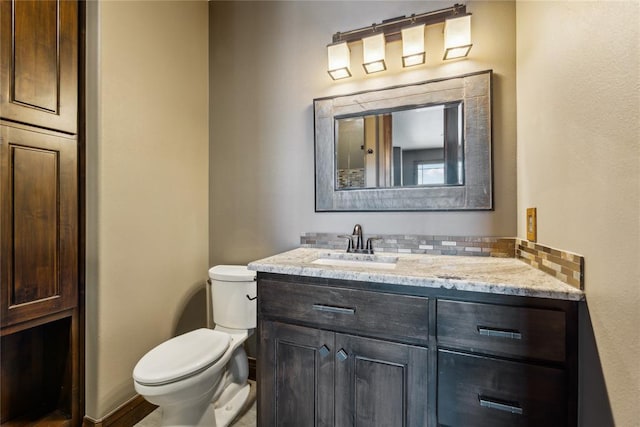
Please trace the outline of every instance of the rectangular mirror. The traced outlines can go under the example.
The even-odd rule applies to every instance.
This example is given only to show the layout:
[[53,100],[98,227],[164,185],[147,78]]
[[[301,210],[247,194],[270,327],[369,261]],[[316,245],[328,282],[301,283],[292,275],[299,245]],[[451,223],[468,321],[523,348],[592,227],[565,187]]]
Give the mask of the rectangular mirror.
[[395,110],[372,112],[335,118],[336,183],[336,190],[394,187],[462,185],[464,176],[463,123],[463,103],[459,101],[453,103],[410,107],[404,107]]
[[315,126],[316,211],[488,210],[492,209],[491,150],[491,70],[458,77],[347,95],[314,100]]

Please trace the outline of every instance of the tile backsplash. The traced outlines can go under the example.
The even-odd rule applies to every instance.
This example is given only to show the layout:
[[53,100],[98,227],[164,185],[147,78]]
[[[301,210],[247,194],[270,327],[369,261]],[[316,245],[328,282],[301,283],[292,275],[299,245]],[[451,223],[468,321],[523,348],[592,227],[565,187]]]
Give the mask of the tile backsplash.
[[[515,257],[515,238],[449,236],[416,235],[380,235],[381,240],[373,241],[374,250],[381,252],[411,253],[418,254],[480,256],[509,257]],[[308,247],[332,249],[347,249],[347,239],[339,238],[337,234],[325,233],[309,233],[302,233],[300,242],[302,247]],[[366,238],[376,236],[364,236]]]
[[[511,258],[517,258],[537,269],[553,276],[565,283],[579,289],[584,289],[584,257],[573,253],[552,248],[536,243],[516,238],[467,236],[407,235],[405,235],[386,234],[377,236],[381,239],[373,242],[374,251],[382,252],[462,256],[477,256]],[[305,232],[300,237],[300,247],[328,249],[347,249],[347,239],[338,237],[338,233],[327,233]]]
[[584,257],[573,253],[548,247],[540,244],[520,239],[515,239],[516,243],[516,257],[527,263],[533,267],[553,276],[562,281],[578,289],[584,290]]

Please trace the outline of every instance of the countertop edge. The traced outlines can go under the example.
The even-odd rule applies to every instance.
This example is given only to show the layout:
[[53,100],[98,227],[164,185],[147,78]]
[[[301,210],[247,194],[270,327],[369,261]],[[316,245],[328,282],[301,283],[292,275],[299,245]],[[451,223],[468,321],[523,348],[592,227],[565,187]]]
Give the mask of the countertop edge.
[[[275,258],[271,257],[264,260],[259,260],[249,263],[247,269],[260,272],[342,280],[349,280],[407,286],[414,286],[430,288],[516,296],[544,298],[574,301],[581,301],[585,299],[584,292],[563,283],[564,290],[544,289],[536,289],[529,286],[512,283],[491,283],[475,280],[426,276],[422,277],[397,274],[386,272],[366,272],[345,268],[337,269],[303,265],[280,264],[274,261],[263,262],[267,259]],[[523,262],[526,267],[531,268]]]

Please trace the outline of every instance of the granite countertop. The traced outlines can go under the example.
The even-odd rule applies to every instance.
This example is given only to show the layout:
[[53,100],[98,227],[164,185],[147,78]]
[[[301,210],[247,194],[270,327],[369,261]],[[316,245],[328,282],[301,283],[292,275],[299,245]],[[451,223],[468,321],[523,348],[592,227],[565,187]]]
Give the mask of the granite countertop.
[[514,258],[477,257],[416,254],[390,253],[376,252],[378,256],[390,256],[399,258],[393,270],[354,266],[316,265],[313,261],[330,253],[339,254],[345,251],[308,248],[298,248],[293,250],[252,262],[247,266],[251,270],[263,272],[324,278],[372,282],[478,292],[579,301],[584,299],[584,292],[561,281]]

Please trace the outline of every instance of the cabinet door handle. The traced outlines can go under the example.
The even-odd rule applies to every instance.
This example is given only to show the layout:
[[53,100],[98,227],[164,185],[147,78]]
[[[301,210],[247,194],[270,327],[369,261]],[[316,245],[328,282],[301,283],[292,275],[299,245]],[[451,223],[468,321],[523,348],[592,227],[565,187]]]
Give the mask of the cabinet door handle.
[[341,362],[345,361],[348,357],[348,355],[344,350],[343,348],[336,353],[336,358]]
[[321,357],[326,357],[330,352],[329,348],[325,345],[324,345],[318,350]]
[[313,304],[312,309],[318,311],[328,312],[340,314],[354,315],[355,313],[355,309],[351,308],[345,308],[326,305],[318,304]]
[[489,408],[520,415],[524,414],[523,413],[523,409],[519,406],[518,402],[512,402],[511,404],[484,396],[478,395],[479,403],[481,407]]
[[492,337],[505,338],[518,340],[522,340],[522,335],[518,330],[500,329],[481,326],[478,326],[477,329],[480,335]]

